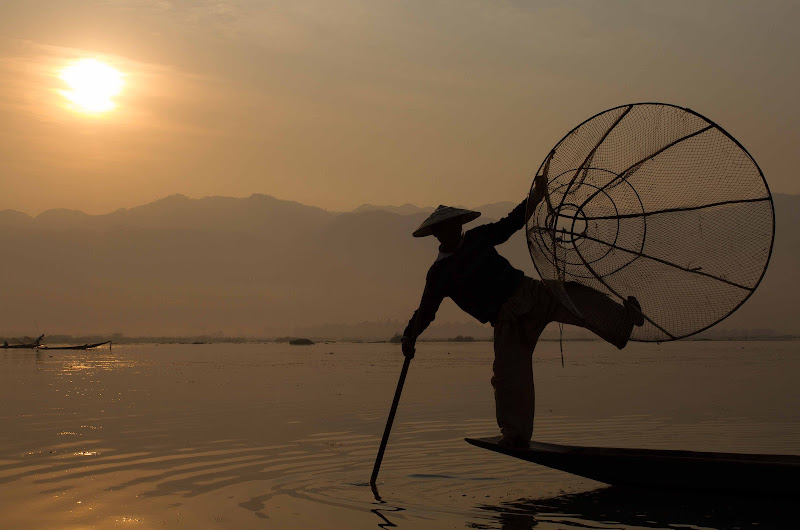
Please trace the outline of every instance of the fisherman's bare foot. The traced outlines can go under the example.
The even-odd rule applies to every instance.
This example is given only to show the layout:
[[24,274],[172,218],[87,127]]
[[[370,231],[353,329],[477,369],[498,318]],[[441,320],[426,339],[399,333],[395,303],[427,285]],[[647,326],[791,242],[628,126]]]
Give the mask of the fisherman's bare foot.
[[624,314],[623,333],[612,343],[619,349],[623,349],[627,344],[633,331],[634,327],[641,327],[644,323],[644,317],[638,300],[634,296],[630,296],[625,300],[623,300]]
[[642,312],[641,307],[637,299],[633,296],[629,296],[624,304],[627,312],[633,320],[633,324],[638,327],[642,326],[644,323],[644,317]]
[[521,437],[516,435],[503,434],[498,441],[498,445],[504,448],[513,449],[526,449],[530,447],[529,441],[525,440]]

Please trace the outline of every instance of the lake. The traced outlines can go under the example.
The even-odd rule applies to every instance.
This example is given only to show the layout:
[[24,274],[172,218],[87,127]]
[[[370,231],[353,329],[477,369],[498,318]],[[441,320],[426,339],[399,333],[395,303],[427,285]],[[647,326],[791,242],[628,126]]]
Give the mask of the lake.
[[[623,490],[472,447],[462,438],[497,435],[491,385],[491,343],[420,343],[410,369],[379,478],[380,503],[367,485],[403,360],[398,344],[336,343],[301,346],[271,344],[123,345],[88,352],[3,350],[0,366],[0,528],[328,528],[478,528],[482,529],[583,528],[797,528],[796,500]],[[557,342],[540,342],[534,360],[537,400],[535,440],[570,444],[800,455],[800,342],[685,342],[629,345],[623,352],[600,342],[565,342],[563,369]]]

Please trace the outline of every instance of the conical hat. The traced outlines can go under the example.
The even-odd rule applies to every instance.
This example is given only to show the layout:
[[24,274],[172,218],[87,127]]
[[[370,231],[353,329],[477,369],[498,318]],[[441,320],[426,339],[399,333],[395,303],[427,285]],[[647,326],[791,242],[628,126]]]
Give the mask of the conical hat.
[[433,234],[433,229],[436,225],[446,221],[457,219],[463,224],[467,223],[479,217],[482,213],[474,211],[447,206],[439,205],[435,211],[413,232],[413,237],[423,237]]

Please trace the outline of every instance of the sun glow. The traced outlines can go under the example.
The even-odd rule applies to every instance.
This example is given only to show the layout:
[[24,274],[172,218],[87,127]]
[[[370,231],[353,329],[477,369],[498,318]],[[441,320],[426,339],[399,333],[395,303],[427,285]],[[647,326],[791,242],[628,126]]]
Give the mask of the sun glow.
[[95,59],[85,58],[76,61],[62,69],[59,76],[68,86],[70,90],[63,90],[59,92],[78,110],[90,113],[102,113],[113,109],[117,106],[111,99],[119,94],[123,86],[123,74],[109,65]]

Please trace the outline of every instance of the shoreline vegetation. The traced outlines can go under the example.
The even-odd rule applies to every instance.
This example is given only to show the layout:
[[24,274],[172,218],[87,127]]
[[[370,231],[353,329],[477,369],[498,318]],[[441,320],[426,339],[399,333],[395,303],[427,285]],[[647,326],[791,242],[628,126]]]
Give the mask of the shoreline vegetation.
[[[291,336],[271,337],[208,335],[184,336],[128,336],[118,333],[113,334],[81,335],[46,335],[42,341],[42,345],[85,344],[111,340],[114,345],[133,344],[240,344],[267,343],[284,343],[296,345],[310,345],[318,343],[380,343],[400,344],[400,337],[399,333],[389,338],[336,338]],[[694,342],[713,341],[793,341],[800,340],[800,335],[722,335],[689,337],[681,340]],[[442,343],[493,342],[493,338],[489,336],[470,336],[458,335],[453,337],[441,338],[428,338],[420,337],[417,342],[424,343]],[[564,336],[562,342],[593,342],[602,340],[591,336],[571,337]],[[561,339],[557,337],[543,337],[539,340],[546,342],[557,342]],[[10,344],[13,339],[0,337],[0,341],[7,340]]]

